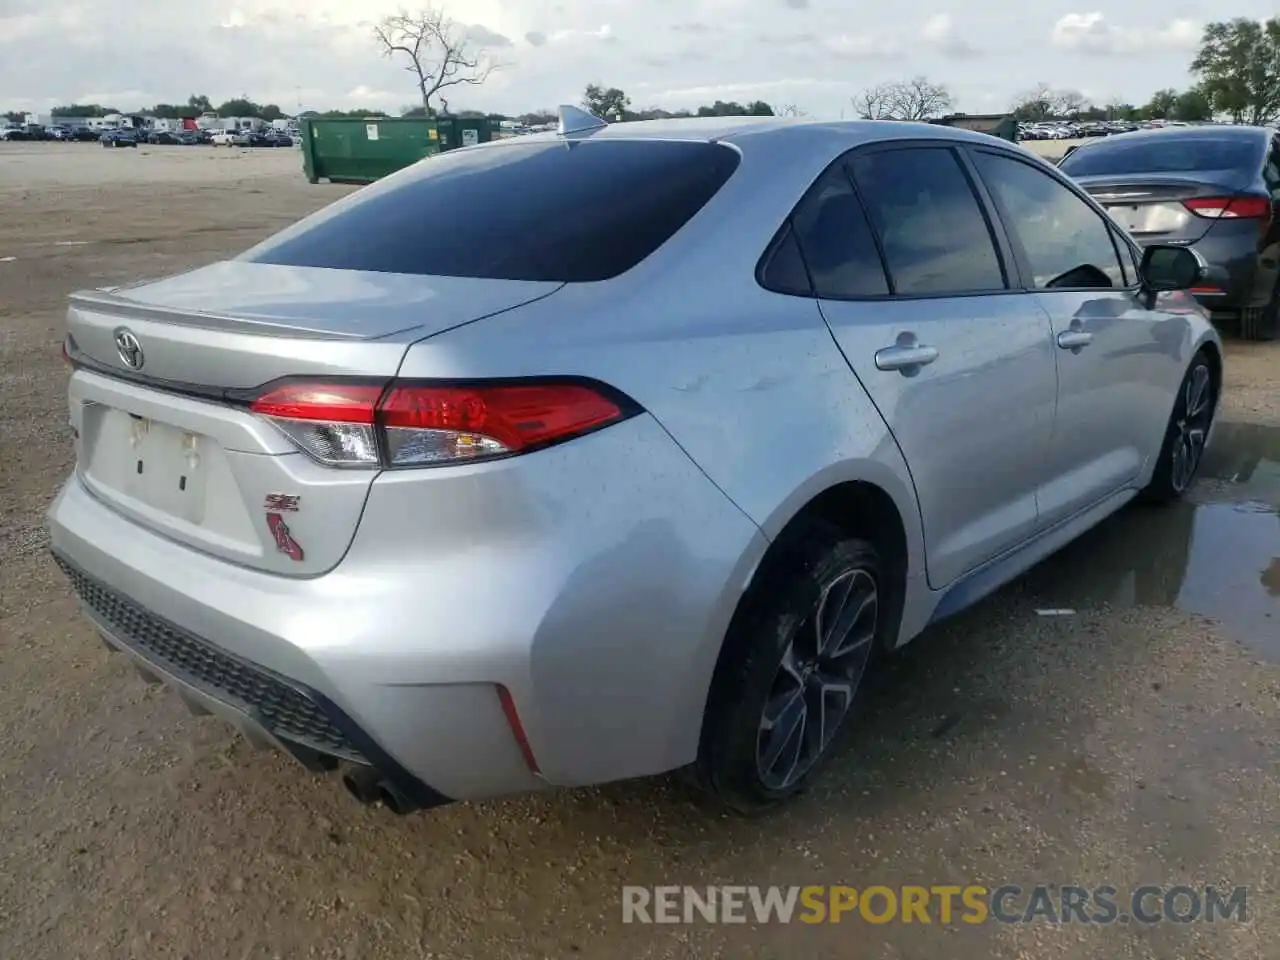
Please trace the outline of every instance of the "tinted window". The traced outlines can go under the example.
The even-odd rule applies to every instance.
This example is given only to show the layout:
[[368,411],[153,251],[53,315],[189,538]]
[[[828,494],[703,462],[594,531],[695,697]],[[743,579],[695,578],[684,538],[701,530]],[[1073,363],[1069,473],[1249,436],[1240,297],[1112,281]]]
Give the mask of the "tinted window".
[[1239,170],[1255,171],[1262,166],[1263,145],[1261,138],[1232,136],[1200,137],[1158,133],[1132,140],[1103,140],[1076,150],[1059,165],[1060,170],[1074,177],[1156,173]]
[[889,290],[881,260],[863,210],[843,168],[838,165],[825,173],[805,197],[793,217],[793,225],[818,296],[837,299],[887,295]]
[[765,266],[760,278],[762,285],[771,290],[781,293],[802,296],[814,296],[808,273],[793,230],[788,227],[767,256]]
[[1001,266],[984,214],[956,156],[948,149],[906,149],[865,154],[854,158],[850,164],[858,190],[866,204],[874,228],[879,235],[894,293],[906,295],[954,293],[1002,289],[1005,285]]
[[1268,191],[1274,199],[1280,200],[1280,138],[1272,143],[1264,169],[1264,178]]
[[1003,206],[1008,226],[1021,242],[1030,263],[1035,285],[1038,289],[1110,287],[1124,287],[1126,282],[1112,238],[1110,225],[1082,199],[1047,173],[1024,162],[977,151],[975,161],[987,186]]
[[357,192],[245,253],[242,258],[265,263],[384,272],[535,281],[599,281],[629,270],[664,243],[714,195],[738,166],[738,153],[723,145],[690,141],[578,141],[543,141],[464,150],[434,157]]

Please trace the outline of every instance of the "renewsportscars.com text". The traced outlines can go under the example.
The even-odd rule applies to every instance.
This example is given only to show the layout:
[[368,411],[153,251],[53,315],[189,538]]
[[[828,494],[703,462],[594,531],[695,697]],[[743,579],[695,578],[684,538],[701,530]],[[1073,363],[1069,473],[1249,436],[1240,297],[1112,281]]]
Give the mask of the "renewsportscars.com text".
[[1087,924],[1137,924],[1247,921],[1247,888],[1142,885],[1124,894],[1114,886],[1040,884],[1032,886],[935,885],[887,886],[730,886],[708,887],[672,886],[627,886],[621,891],[624,923],[791,923],[820,924],[844,922],[946,924],[1020,923]]

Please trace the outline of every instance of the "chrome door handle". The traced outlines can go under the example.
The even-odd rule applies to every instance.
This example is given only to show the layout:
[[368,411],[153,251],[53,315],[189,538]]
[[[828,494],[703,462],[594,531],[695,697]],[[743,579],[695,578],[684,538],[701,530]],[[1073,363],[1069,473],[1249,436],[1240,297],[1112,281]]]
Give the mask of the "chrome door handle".
[[1061,332],[1056,339],[1059,348],[1077,350],[1090,344],[1093,339],[1093,334],[1084,330],[1073,329]]
[[877,368],[884,371],[901,370],[923,366],[934,362],[939,356],[938,350],[930,346],[917,344],[912,346],[900,345],[879,349],[875,355],[875,363]]

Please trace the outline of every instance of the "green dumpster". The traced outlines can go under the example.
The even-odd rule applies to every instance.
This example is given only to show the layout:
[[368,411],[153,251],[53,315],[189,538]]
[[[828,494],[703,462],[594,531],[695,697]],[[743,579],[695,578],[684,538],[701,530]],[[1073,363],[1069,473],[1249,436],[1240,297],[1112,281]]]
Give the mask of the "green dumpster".
[[300,123],[304,171],[309,182],[314,183],[324,180],[334,183],[370,183],[440,151],[440,135],[435,120],[420,118],[399,118],[370,117],[355,119],[305,118]]
[[493,123],[487,118],[438,117],[436,121],[440,139],[440,150],[447,150],[489,142],[493,137]]
[[334,183],[370,183],[438,152],[490,141],[493,135],[492,124],[487,118],[399,118],[369,117],[354,119],[305,118],[300,123],[304,171],[309,182],[314,183],[324,180]]
[[984,133],[1012,142],[1018,142],[1018,127],[1016,119],[1010,115],[979,115],[955,114],[949,116],[928,121],[936,124],[956,127]]

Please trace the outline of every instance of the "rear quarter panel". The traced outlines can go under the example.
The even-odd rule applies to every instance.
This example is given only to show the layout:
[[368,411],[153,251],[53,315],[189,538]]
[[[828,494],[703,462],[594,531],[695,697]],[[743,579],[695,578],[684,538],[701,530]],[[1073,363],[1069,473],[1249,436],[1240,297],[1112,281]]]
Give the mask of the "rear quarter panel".
[[[827,157],[811,150],[779,155],[746,153],[738,174],[672,241],[630,272],[605,283],[570,285],[544,300],[416,344],[405,354],[402,377],[478,377],[562,374],[597,378],[627,393],[652,414],[716,485],[772,539],[811,498],[838,482],[860,480],[877,484],[895,501],[907,534],[910,572],[923,570],[919,516],[907,468],[890,434],[836,347],[814,301],[775,294],[758,287],[753,274],[758,258],[805,188],[826,165]],[[728,615],[695,642],[719,647]],[[917,623],[903,624],[902,637],[915,634]],[[691,676],[688,682],[706,685],[710,675]]]

